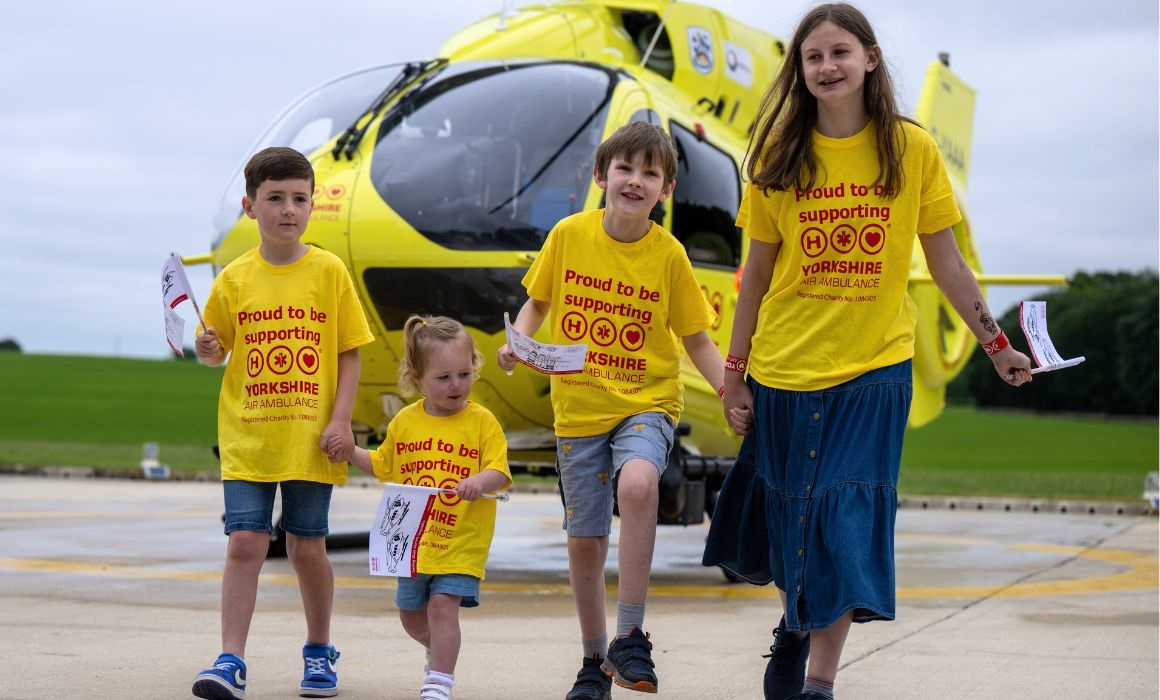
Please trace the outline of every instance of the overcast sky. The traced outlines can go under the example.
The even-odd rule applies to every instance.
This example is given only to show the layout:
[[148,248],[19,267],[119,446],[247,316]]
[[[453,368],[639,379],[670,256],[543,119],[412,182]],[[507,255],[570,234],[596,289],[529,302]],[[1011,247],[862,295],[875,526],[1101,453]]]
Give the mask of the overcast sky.
[[[14,337],[27,352],[146,357],[166,356],[158,283],[160,266],[171,249],[187,255],[209,251],[213,210],[254,139],[294,98],[325,80],[370,65],[434,56],[453,30],[500,9],[500,1],[331,0],[326,3],[206,0],[190,3],[66,2],[8,3],[0,29],[0,150],[6,158],[0,173],[0,338]],[[967,210],[986,272],[1043,274],[1158,267],[1158,24],[1156,0],[974,0],[964,3],[882,0],[860,4],[875,26],[908,113],[916,102],[926,66],[940,51],[950,51],[952,68],[978,92]],[[786,40],[809,3],[711,0],[705,3]],[[996,314],[1039,290],[1020,288],[991,294]],[[211,281],[209,267],[189,268],[196,294],[203,302]]]

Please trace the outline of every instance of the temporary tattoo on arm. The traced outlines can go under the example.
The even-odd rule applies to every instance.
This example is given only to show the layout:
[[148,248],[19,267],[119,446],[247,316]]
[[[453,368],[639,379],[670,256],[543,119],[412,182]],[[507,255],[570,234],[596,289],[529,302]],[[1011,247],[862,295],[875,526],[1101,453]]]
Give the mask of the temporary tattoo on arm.
[[990,314],[983,310],[983,305],[981,301],[975,301],[974,306],[975,310],[980,312],[979,320],[985,330],[990,333],[994,334],[998,334],[999,330],[996,324],[990,315]]

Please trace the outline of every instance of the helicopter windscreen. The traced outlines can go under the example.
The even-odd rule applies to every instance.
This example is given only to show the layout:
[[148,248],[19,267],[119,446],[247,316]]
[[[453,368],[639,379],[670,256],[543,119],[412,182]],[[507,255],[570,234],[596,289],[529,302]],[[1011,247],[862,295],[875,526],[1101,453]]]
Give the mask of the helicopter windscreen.
[[[400,71],[403,64],[392,64],[364,69],[330,81],[310,91],[298,99],[277,118],[250,149],[246,157],[268,146],[278,145],[291,147],[308,156],[320,146],[345,129],[359,117]],[[241,215],[240,199],[244,194],[244,176],[240,165],[235,170],[236,174],[227,187],[214,218],[218,238],[215,247]]]
[[372,157],[371,176],[375,188],[389,206],[421,234],[446,248],[470,250],[537,250],[557,220],[582,209],[591,178],[594,150],[600,139],[617,73],[592,65],[569,63],[487,63],[456,64],[404,97],[385,116]]

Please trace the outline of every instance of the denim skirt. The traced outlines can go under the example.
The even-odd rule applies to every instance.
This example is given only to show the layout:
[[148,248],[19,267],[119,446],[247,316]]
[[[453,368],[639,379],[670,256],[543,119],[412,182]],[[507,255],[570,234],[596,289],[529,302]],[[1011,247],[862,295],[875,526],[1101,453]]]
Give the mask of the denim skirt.
[[741,579],[760,586],[772,582],[786,594],[786,628],[795,631],[824,630],[852,609],[854,622],[895,618],[894,531],[897,507],[897,487],[903,439],[912,395],[911,360],[871,371],[845,383],[821,390],[803,392],[773,389],[749,380],[753,392],[754,430],[744,438],[736,462],[726,476],[715,505],[702,564],[719,567]]

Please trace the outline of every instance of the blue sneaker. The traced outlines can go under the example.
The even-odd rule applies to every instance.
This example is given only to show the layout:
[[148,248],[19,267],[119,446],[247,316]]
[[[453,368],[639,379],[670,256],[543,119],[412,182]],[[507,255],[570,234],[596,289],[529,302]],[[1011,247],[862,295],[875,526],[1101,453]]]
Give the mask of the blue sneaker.
[[244,700],[246,693],[246,680],[247,670],[244,661],[233,654],[223,653],[216,660],[213,667],[202,671],[196,677],[191,691],[196,697],[214,700]]
[[300,697],[331,697],[337,695],[338,691],[335,665],[341,654],[331,645],[324,645],[307,643],[303,646],[302,654],[304,662],[304,677],[300,685]]

